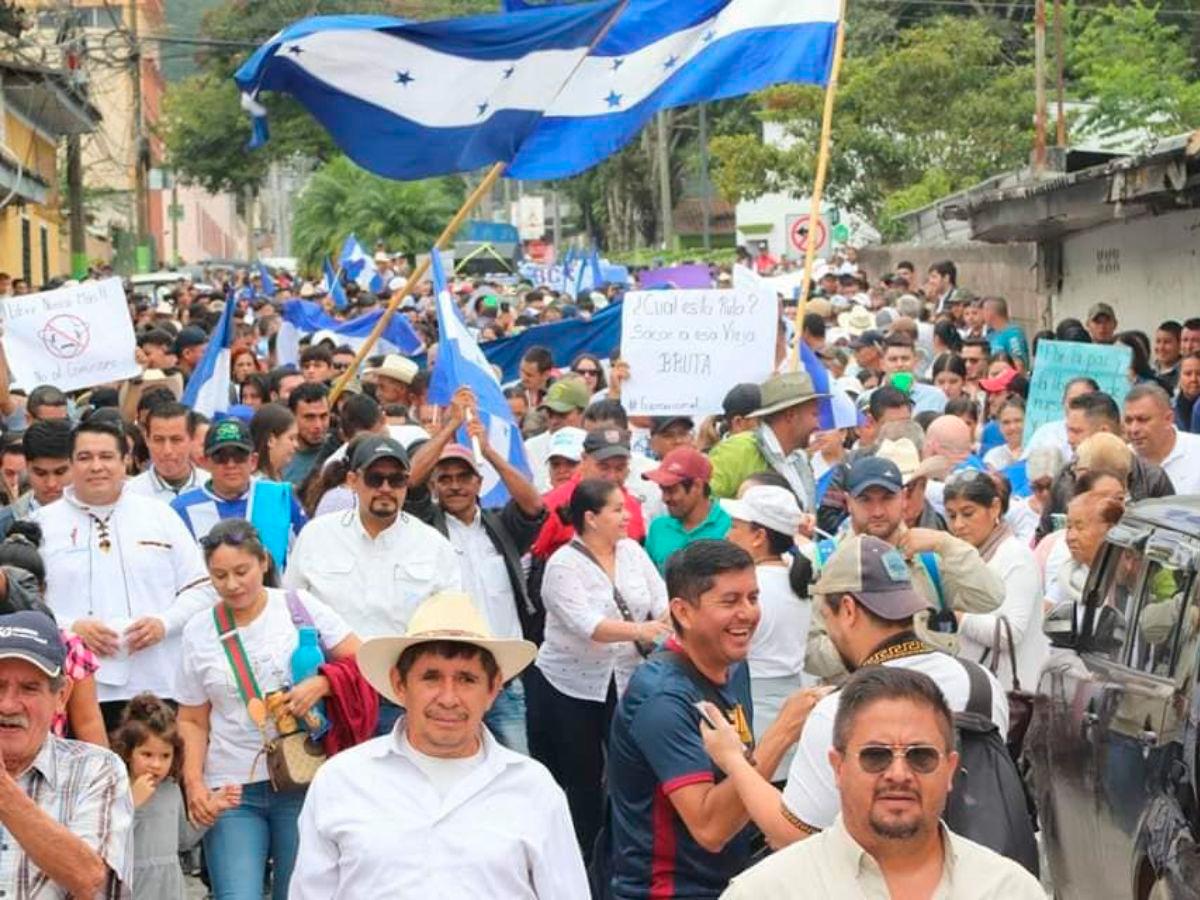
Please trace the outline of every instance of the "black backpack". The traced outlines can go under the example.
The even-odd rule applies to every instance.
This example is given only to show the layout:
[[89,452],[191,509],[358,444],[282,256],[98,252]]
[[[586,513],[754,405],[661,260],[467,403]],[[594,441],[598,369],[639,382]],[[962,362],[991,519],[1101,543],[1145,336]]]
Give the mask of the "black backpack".
[[1033,817],[1026,788],[1005,743],[992,719],[992,685],[983,667],[969,660],[957,659],[967,672],[970,682],[970,692],[966,711],[954,714],[960,760],[953,788],[949,795],[944,815],[945,822],[953,832],[984,846],[1020,864],[1035,876],[1039,875],[1039,860]]

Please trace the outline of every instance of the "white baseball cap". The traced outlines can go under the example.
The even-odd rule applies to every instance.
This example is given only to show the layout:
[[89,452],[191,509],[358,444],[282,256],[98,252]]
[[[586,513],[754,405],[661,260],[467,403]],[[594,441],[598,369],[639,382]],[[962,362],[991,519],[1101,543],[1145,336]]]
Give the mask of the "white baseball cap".
[[561,457],[578,463],[582,459],[584,441],[587,435],[587,431],[581,428],[568,426],[561,428],[552,434],[546,458]]
[[802,513],[795,495],[786,488],[769,485],[757,485],[750,487],[739,499],[721,499],[721,506],[732,518],[756,524],[785,535],[793,536],[799,528],[802,518]]

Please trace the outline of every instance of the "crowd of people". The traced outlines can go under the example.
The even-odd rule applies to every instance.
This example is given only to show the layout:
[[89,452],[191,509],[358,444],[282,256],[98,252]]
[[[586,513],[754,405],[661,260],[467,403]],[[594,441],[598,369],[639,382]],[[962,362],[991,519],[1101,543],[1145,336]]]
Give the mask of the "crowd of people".
[[[553,345],[531,344],[504,396],[525,439],[526,471],[495,445],[469,386],[440,406],[427,397],[439,338],[429,283],[399,305],[428,347],[423,364],[394,353],[372,355],[356,370],[355,348],[326,331],[304,337],[297,364],[280,364],[277,335],[283,302],[329,302],[315,284],[279,274],[274,298],[246,272],[182,283],[154,298],[128,293],[142,376],[68,395],[53,384],[15,386],[0,355],[0,471],[0,756],[0,895],[180,898],[200,844],[199,873],[218,900],[392,896],[559,898],[1041,897],[1029,811],[1010,809],[1011,834],[974,828],[1007,800],[963,779],[984,770],[999,784],[1020,777],[1007,748],[1009,690],[1034,688],[1051,652],[1041,623],[1058,604],[1079,601],[1106,534],[1132,500],[1200,492],[1200,319],[1161,323],[1154,336],[1117,329],[1117,312],[1105,303],[1028,339],[1001,297],[971,296],[948,260],[920,275],[910,263],[873,280],[849,257],[819,273],[803,315],[781,296],[776,372],[761,383],[730,383],[720,415],[630,417],[621,400],[631,370],[616,346],[564,359]],[[481,344],[618,303],[628,285],[608,285],[575,297],[549,286],[489,279],[450,285],[465,324]],[[1064,385],[1061,416],[1026,435],[1025,405],[1042,340],[1126,345],[1131,351],[1128,393],[1113,398],[1085,372]],[[227,304],[238,305],[228,410],[210,418],[180,402]],[[855,404],[855,425],[821,427],[827,383]],[[825,373],[789,366],[791,342],[804,341]],[[377,271],[395,289],[408,263],[380,253]],[[382,298],[352,290],[349,317],[380,308]],[[738,266],[771,275],[778,262],[743,251]],[[732,284],[737,271],[713,268],[714,285]],[[958,725],[966,711],[983,724],[969,736]],[[982,808],[954,801],[979,789]]]

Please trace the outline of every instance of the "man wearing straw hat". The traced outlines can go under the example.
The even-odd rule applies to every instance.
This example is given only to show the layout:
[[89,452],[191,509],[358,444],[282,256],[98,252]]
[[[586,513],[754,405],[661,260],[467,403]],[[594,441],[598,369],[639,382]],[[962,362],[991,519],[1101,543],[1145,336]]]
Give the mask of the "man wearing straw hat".
[[495,639],[469,595],[444,591],[427,599],[415,612],[404,636],[378,637],[365,641],[357,657],[362,674],[384,698],[406,708],[392,732],[339,754],[321,768],[308,791],[299,822],[299,847],[289,895],[292,900],[334,900],[365,897],[533,897],[549,900],[588,900],[589,888],[563,792],[540,763],[502,747],[483,725],[483,717],[503,686],[533,662],[537,646],[522,639]]

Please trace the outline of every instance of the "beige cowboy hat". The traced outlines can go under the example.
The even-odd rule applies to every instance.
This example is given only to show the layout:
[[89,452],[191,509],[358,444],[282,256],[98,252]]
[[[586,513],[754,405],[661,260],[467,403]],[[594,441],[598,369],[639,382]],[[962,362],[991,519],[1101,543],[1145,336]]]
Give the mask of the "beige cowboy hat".
[[909,438],[901,438],[897,440],[883,440],[876,451],[876,456],[894,463],[900,471],[904,486],[920,478],[940,475],[943,468],[937,457],[922,461],[914,443]]
[[406,384],[411,384],[419,371],[418,365],[410,359],[397,354],[387,354],[379,366],[367,368],[363,371],[364,376],[381,376],[391,378]]
[[856,306],[851,310],[838,315],[838,325],[849,334],[854,337],[861,335],[862,333],[875,327],[875,317],[870,311],[861,306]]
[[761,387],[761,407],[748,415],[754,418],[764,417],[811,400],[819,399],[829,395],[816,392],[812,379],[807,372],[797,371],[772,376]]
[[166,387],[178,401],[181,397],[184,389],[184,380],[182,374],[178,372],[169,374],[159,369],[150,368],[144,370],[140,376],[125,381],[120,385],[118,393],[118,404],[126,421],[131,421],[135,418],[137,406],[144,393],[152,388]]
[[476,646],[491,653],[499,668],[502,681],[507,682],[519,674],[532,663],[538,653],[536,645],[526,640],[497,638],[492,635],[484,618],[470,597],[466,593],[447,591],[434,594],[421,603],[414,613],[404,636],[387,636],[367,639],[358,650],[357,659],[361,673],[377,692],[392,703],[401,704],[392,686],[391,673],[403,651],[415,645],[435,641],[449,641]]

